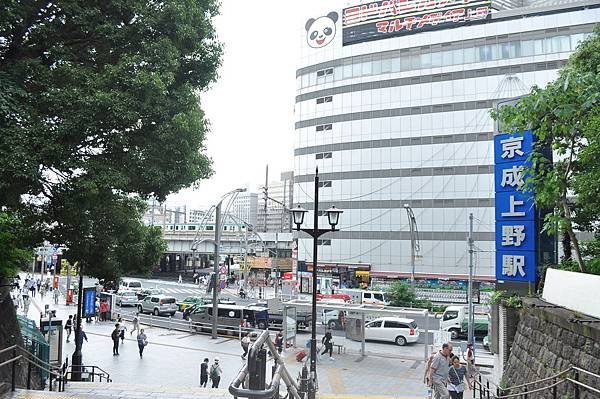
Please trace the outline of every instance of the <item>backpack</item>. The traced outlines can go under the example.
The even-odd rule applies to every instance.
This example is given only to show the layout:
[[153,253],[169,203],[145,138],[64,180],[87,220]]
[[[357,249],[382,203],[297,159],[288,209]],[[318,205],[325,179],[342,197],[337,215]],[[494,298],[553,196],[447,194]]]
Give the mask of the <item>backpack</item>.
[[214,365],[212,365],[210,371],[210,378],[214,380],[215,379],[219,377],[218,368],[218,366]]

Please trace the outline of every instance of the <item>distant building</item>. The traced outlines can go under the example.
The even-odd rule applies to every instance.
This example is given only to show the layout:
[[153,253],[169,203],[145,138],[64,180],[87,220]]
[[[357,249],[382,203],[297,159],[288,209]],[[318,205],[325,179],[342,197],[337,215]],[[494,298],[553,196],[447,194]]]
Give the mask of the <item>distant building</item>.
[[243,192],[239,193],[231,205],[230,212],[233,216],[238,218],[252,226],[255,230],[257,227],[257,219],[258,193]]
[[266,214],[266,224],[265,221],[265,207],[264,195],[258,202],[258,223],[257,230],[263,232],[290,232],[291,215],[286,211],[284,207],[291,208],[293,200],[293,188],[294,172],[282,172],[280,181],[274,181],[269,183],[267,192],[268,196]]

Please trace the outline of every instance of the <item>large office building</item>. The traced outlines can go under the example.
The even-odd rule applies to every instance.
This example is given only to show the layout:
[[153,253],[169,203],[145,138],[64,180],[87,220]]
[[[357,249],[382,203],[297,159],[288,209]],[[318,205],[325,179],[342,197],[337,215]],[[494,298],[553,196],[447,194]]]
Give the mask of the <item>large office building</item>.
[[[534,85],[543,86],[554,79],[580,41],[590,35],[600,18],[600,1],[490,1],[390,0],[353,4],[328,2],[320,15],[308,16],[300,39],[301,59],[296,73],[294,201],[312,212],[315,170],[317,165],[320,179],[320,212],[334,205],[343,210],[338,231],[319,239],[319,269],[342,281],[354,278],[356,270],[369,271],[371,278],[409,277],[411,272],[411,237],[407,207],[413,210],[418,230],[415,263],[416,278],[442,277],[452,279],[464,279],[468,272],[467,236],[469,228],[469,212],[474,214],[475,274],[480,281],[494,280],[494,161],[493,148],[494,124],[489,112],[498,101],[526,95]],[[299,235],[298,260],[310,263],[312,256],[312,239]],[[321,227],[327,227],[324,214]],[[312,223],[311,213],[304,219]]]

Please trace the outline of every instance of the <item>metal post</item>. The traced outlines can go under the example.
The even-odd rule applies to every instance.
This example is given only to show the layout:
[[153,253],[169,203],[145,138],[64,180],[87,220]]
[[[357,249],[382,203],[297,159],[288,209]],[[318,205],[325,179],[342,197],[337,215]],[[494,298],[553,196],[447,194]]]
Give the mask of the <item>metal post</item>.
[[83,263],[80,263],[79,270],[78,304],[77,305],[77,317],[75,333],[75,351],[72,356],[72,381],[81,381],[82,352],[82,343],[83,339],[82,334],[82,323],[83,289]]
[[426,363],[429,356],[429,349],[428,345],[429,341],[429,312],[427,309],[425,312],[425,319],[424,323],[425,331],[424,355],[424,360]]
[[217,339],[218,303],[218,288],[219,280],[218,282],[219,272],[219,253],[221,230],[220,224],[221,212],[221,208],[222,200],[217,205],[215,211],[215,241],[214,264],[213,270],[214,274],[214,281],[212,297],[213,301],[212,306],[212,339]]
[[469,312],[468,325],[468,343],[472,344],[474,349],[474,330],[473,332],[474,324],[473,297],[473,257],[474,251],[473,228],[473,215],[471,212],[469,215],[469,235],[468,239],[469,251],[469,269],[468,292],[468,308]]
[[27,364],[28,364],[27,373],[27,382],[26,386],[28,390],[31,389],[31,375],[32,367],[31,362],[28,361]]
[[365,357],[365,314],[363,311],[361,314],[361,339],[361,356]]
[[552,399],[557,399],[557,387],[556,382],[557,384],[557,378],[554,378],[553,381],[554,386],[552,388]]
[[409,209],[407,209],[408,214],[409,218],[410,238],[411,244],[411,284],[414,289],[415,283],[415,246],[414,227],[413,218],[411,217],[411,213]]
[[319,184],[318,167],[315,172],[314,185],[314,192],[313,239],[313,258],[312,281],[312,304],[311,313],[312,317],[311,332],[311,347],[310,370],[309,399],[315,399],[316,395],[316,388],[317,372],[316,368],[317,344],[316,338],[317,310],[317,269],[318,261],[317,252],[318,248],[317,241],[319,235],[318,226],[319,202]]
[[[580,397],[579,386],[578,384],[574,384],[574,399],[579,399]],[[574,372],[574,380],[577,382],[579,382],[579,372],[580,371],[576,370]]]
[[11,365],[11,390],[14,392],[16,388],[16,360],[14,360],[17,356],[17,352],[16,348],[13,348],[12,355],[13,361]]

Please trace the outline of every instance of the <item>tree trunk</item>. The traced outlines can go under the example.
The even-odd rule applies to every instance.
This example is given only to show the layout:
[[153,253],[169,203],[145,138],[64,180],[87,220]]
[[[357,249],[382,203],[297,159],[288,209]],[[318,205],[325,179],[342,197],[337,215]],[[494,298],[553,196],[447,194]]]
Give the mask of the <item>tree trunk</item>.
[[567,261],[572,260],[572,248],[570,236],[569,234],[565,233],[562,238],[562,243],[564,255],[563,260]]
[[585,265],[582,258],[579,243],[577,238],[574,232],[571,219],[571,211],[567,202],[566,196],[561,199],[561,204],[563,208],[564,216],[567,222],[565,229],[570,238],[573,247],[573,251],[575,255],[575,259],[578,265],[580,272],[585,273]]

